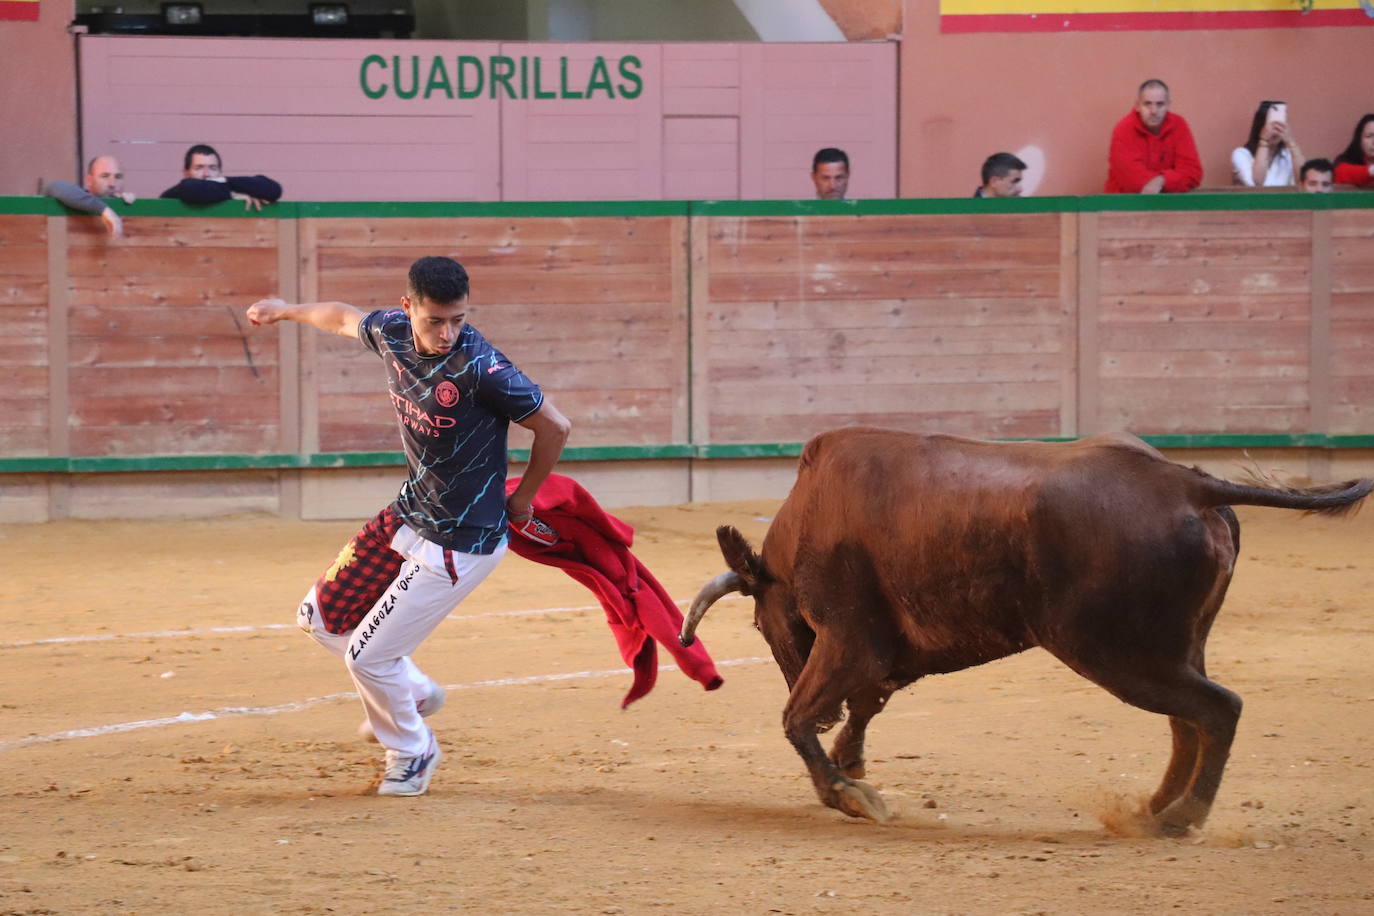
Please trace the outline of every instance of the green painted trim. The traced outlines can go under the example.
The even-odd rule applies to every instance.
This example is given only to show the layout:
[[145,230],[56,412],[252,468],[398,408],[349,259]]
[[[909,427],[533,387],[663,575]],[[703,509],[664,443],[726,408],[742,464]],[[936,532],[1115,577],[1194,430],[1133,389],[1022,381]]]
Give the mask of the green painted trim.
[[400,451],[321,453],[289,456],[298,463],[284,467],[323,468],[370,467],[402,466],[406,463],[404,453]]
[[[402,467],[407,463],[402,451],[379,451],[308,454],[129,456],[28,457],[0,458],[0,473],[98,473],[200,470],[314,469],[377,467]],[[565,449],[561,460],[573,462],[598,461],[686,459],[697,456],[694,447],[685,444],[586,447]],[[510,449],[510,460],[518,462],[528,461],[528,449]]]
[[911,215],[930,214],[1071,212],[1078,209],[1076,202],[1080,199],[1071,197],[1025,197],[1014,199],[936,198],[928,199],[884,199],[829,201],[817,200],[730,200],[693,202],[690,207],[692,216],[725,217],[860,215]]
[[[298,203],[288,202],[266,205],[260,211],[248,210],[242,201],[231,200],[215,204],[192,206],[179,201],[152,198],[138,200],[130,206],[116,201],[115,208],[121,217],[190,217],[298,219]],[[10,215],[89,216],[93,215],[67,208],[55,200],[44,196],[25,197],[13,196],[0,196],[0,215]]]
[[65,473],[70,471],[70,460],[63,457],[17,457],[15,458],[0,458],[0,473],[7,474],[36,473]]
[[1374,209],[1374,194],[1351,192],[1331,194],[1305,194],[1296,192],[1233,192],[1156,195],[1103,195],[1076,197],[1037,197],[1006,199],[945,198],[836,201],[798,200],[730,201],[704,201],[691,203],[691,215],[725,217],[856,215],[899,215],[1005,213],[1175,211],[1214,211]]
[[1160,449],[1249,448],[1331,448],[1330,437],[1316,433],[1301,434],[1204,434],[1148,435],[1140,437],[1150,444]]
[[[359,202],[280,202],[252,212],[237,201],[195,207],[175,200],[149,199],[118,207],[121,215],[135,217],[188,217],[293,219],[312,218],[438,218],[469,217],[526,218],[715,216],[719,217],[1083,212],[1313,210],[1374,209],[1374,192],[1353,191],[1328,194],[1304,194],[1297,192],[1238,192],[1149,195],[1103,195],[1075,197],[881,199],[844,201],[790,200],[655,201]],[[0,196],[0,215],[78,215],[48,197]]]
[[1083,212],[1174,211],[1303,211],[1341,209],[1374,209],[1374,195],[1357,192],[1325,194],[1307,194],[1295,191],[1259,192],[1234,192],[1143,195],[1103,195],[1068,199],[1076,202],[1074,209]]
[[117,207],[121,217],[160,217],[175,218],[182,217],[245,218],[261,218],[283,220],[299,218],[299,203],[288,201],[264,205],[259,211],[246,208],[244,201],[231,200],[213,204],[191,205],[178,200],[152,198],[138,200],[132,205]]
[[455,217],[542,218],[603,217],[614,218],[688,216],[690,203],[683,201],[530,201],[526,202],[310,202],[297,204],[301,218],[450,218]]
[[[581,461],[659,460],[664,459],[685,459],[695,457],[695,447],[687,444],[664,444],[662,445],[579,447],[565,449],[560,460]],[[520,460],[527,460],[527,456]]]
[[171,470],[230,470],[276,468],[287,466],[297,458],[293,455],[279,454],[261,455],[183,455],[177,456],[83,457],[79,456],[66,459],[69,473],[143,472]]
[[45,215],[56,216],[79,213],[59,204],[56,200],[43,196],[28,197],[20,196],[0,196],[0,215]]
[[804,443],[753,443],[751,444],[709,444],[696,446],[696,457],[702,459],[728,459],[751,458],[800,457]]

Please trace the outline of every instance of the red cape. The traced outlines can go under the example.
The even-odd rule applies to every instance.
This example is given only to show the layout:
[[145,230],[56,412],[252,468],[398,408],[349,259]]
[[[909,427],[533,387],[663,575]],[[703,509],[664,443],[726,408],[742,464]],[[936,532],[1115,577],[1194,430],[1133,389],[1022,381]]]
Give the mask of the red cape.
[[[546,547],[511,531],[510,546],[516,554],[539,563],[561,568],[570,576],[590,589],[600,601],[623,660],[634,670],[633,685],[622,701],[622,708],[649,693],[656,681],[658,667],[656,641],[665,645],[683,672],[712,691],[724,683],[700,640],[684,649],[677,639],[683,620],[676,604],[644,565],[631,552],[633,528],[605,511],[579,483],[563,475],[551,474],[540,487],[533,503],[534,514],[557,531],[558,542]],[[507,480],[507,495],[519,485],[520,477]]]

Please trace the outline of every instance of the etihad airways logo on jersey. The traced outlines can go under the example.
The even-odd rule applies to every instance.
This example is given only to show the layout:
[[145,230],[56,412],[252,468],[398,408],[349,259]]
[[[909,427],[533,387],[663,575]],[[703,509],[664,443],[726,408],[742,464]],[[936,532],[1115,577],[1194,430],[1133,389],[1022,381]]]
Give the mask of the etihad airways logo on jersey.
[[422,436],[438,438],[441,430],[454,427],[457,421],[453,417],[425,411],[413,402],[394,392],[390,392],[390,397],[403,425]]

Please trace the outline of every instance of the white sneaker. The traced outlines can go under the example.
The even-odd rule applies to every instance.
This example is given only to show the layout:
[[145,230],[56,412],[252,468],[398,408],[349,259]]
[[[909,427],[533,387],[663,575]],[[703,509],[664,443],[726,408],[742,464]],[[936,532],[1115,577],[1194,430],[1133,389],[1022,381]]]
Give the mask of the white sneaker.
[[[425,697],[419,700],[416,705],[419,715],[423,718],[427,718],[441,709],[446,704],[446,690],[440,685],[433,682],[431,692]],[[364,719],[357,728],[358,735],[366,740],[376,740],[375,733],[369,720]]]
[[429,737],[429,746],[425,752],[416,756],[401,755],[393,751],[387,751],[385,773],[377,791],[378,796],[418,796],[426,793],[434,771],[443,756],[441,750],[431,730]]

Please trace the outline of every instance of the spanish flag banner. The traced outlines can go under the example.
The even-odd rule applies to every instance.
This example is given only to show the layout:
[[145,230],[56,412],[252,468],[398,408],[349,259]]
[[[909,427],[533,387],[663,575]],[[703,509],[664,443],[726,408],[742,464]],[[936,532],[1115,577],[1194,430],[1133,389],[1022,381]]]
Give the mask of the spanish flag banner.
[[1369,0],[940,0],[942,33],[1000,32],[1032,32],[1278,28],[1341,26],[1374,26],[1374,4]]
[[0,0],[0,20],[38,21],[38,0]]

